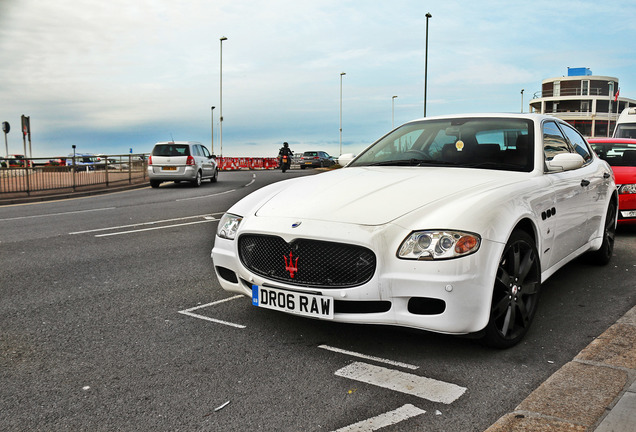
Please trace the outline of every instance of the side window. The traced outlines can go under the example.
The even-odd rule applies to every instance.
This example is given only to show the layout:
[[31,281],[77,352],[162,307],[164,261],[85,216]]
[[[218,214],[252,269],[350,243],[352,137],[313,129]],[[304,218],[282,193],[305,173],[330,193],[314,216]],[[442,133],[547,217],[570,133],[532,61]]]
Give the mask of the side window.
[[543,141],[545,160],[551,160],[556,154],[563,153],[570,153],[570,148],[569,148],[566,140],[561,131],[555,122],[548,121],[543,124]]
[[592,158],[590,151],[583,137],[574,129],[566,125],[561,125],[561,127],[566,136],[577,153],[582,156],[587,164]]
[[201,156],[200,149],[199,150],[199,145],[193,145],[192,147],[193,155],[196,156]]
[[210,155],[209,151],[208,150],[205,146],[201,146],[202,155],[205,157],[209,157]]

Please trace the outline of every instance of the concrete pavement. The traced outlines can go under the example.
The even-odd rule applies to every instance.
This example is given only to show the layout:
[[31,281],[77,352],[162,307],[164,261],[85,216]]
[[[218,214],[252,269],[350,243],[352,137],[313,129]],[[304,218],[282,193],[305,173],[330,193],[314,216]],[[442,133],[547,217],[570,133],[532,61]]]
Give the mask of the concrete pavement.
[[636,306],[620,319],[579,353],[573,360],[562,367],[532,393],[512,412],[505,415],[489,428],[485,432],[541,432],[545,431],[558,432],[636,432]]

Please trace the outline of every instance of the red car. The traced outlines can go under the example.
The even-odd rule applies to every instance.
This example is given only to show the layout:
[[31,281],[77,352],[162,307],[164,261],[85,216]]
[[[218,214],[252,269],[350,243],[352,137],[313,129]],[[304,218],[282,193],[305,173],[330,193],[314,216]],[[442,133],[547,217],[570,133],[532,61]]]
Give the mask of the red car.
[[616,138],[595,138],[588,141],[598,156],[605,160],[611,165],[616,178],[616,183],[619,194],[619,207],[618,224],[636,224],[636,139]]

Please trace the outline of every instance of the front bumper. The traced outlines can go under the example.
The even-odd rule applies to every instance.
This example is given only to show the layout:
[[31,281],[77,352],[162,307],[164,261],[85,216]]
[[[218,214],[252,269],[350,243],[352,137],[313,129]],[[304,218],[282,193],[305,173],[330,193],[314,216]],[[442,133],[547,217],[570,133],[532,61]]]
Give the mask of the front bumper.
[[[496,270],[504,245],[483,239],[479,251],[471,255],[455,259],[436,261],[418,261],[398,259],[396,253],[401,242],[411,232],[401,227],[389,224],[379,227],[371,227],[313,221],[305,221],[297,228],[290,228],[295,221],[252,217],[244,220],[238,233],[276,234],[288,241],[300,237],[360,245],[369,248],[376,254],[377,266],[374,276],[365,284],[349,288],[333,288],[329,287],[307,288],[267,279],[251,272],[239,260],[236,242],[216,237],[212,257],[216,274],[223,289],[251,297],[253,285],[334,297],[335,306],[334,321],[353,323],[394,325],[452,334],[466,334],[482,330],[488,322]],[[315,233],[329,233],[316,237]]]
[[619,194],[619,205],[618,224],[636,224],[636,194]]

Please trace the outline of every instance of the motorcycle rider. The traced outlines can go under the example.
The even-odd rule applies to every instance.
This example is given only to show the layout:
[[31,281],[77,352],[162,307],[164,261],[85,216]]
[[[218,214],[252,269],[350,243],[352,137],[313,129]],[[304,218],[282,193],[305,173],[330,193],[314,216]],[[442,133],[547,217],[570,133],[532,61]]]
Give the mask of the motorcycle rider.
[[[292,150],[289,148],[289,144],[287,142],[283,142],[283,147],[280,148],[278,156],[279,162],[279,166],[281,166],[282,168],[282,157],[287,155],[289,163],[288,161],[289,166],[290,165],[293,154]],[[283,171],[283,173],[285,169],[283,167]]]

